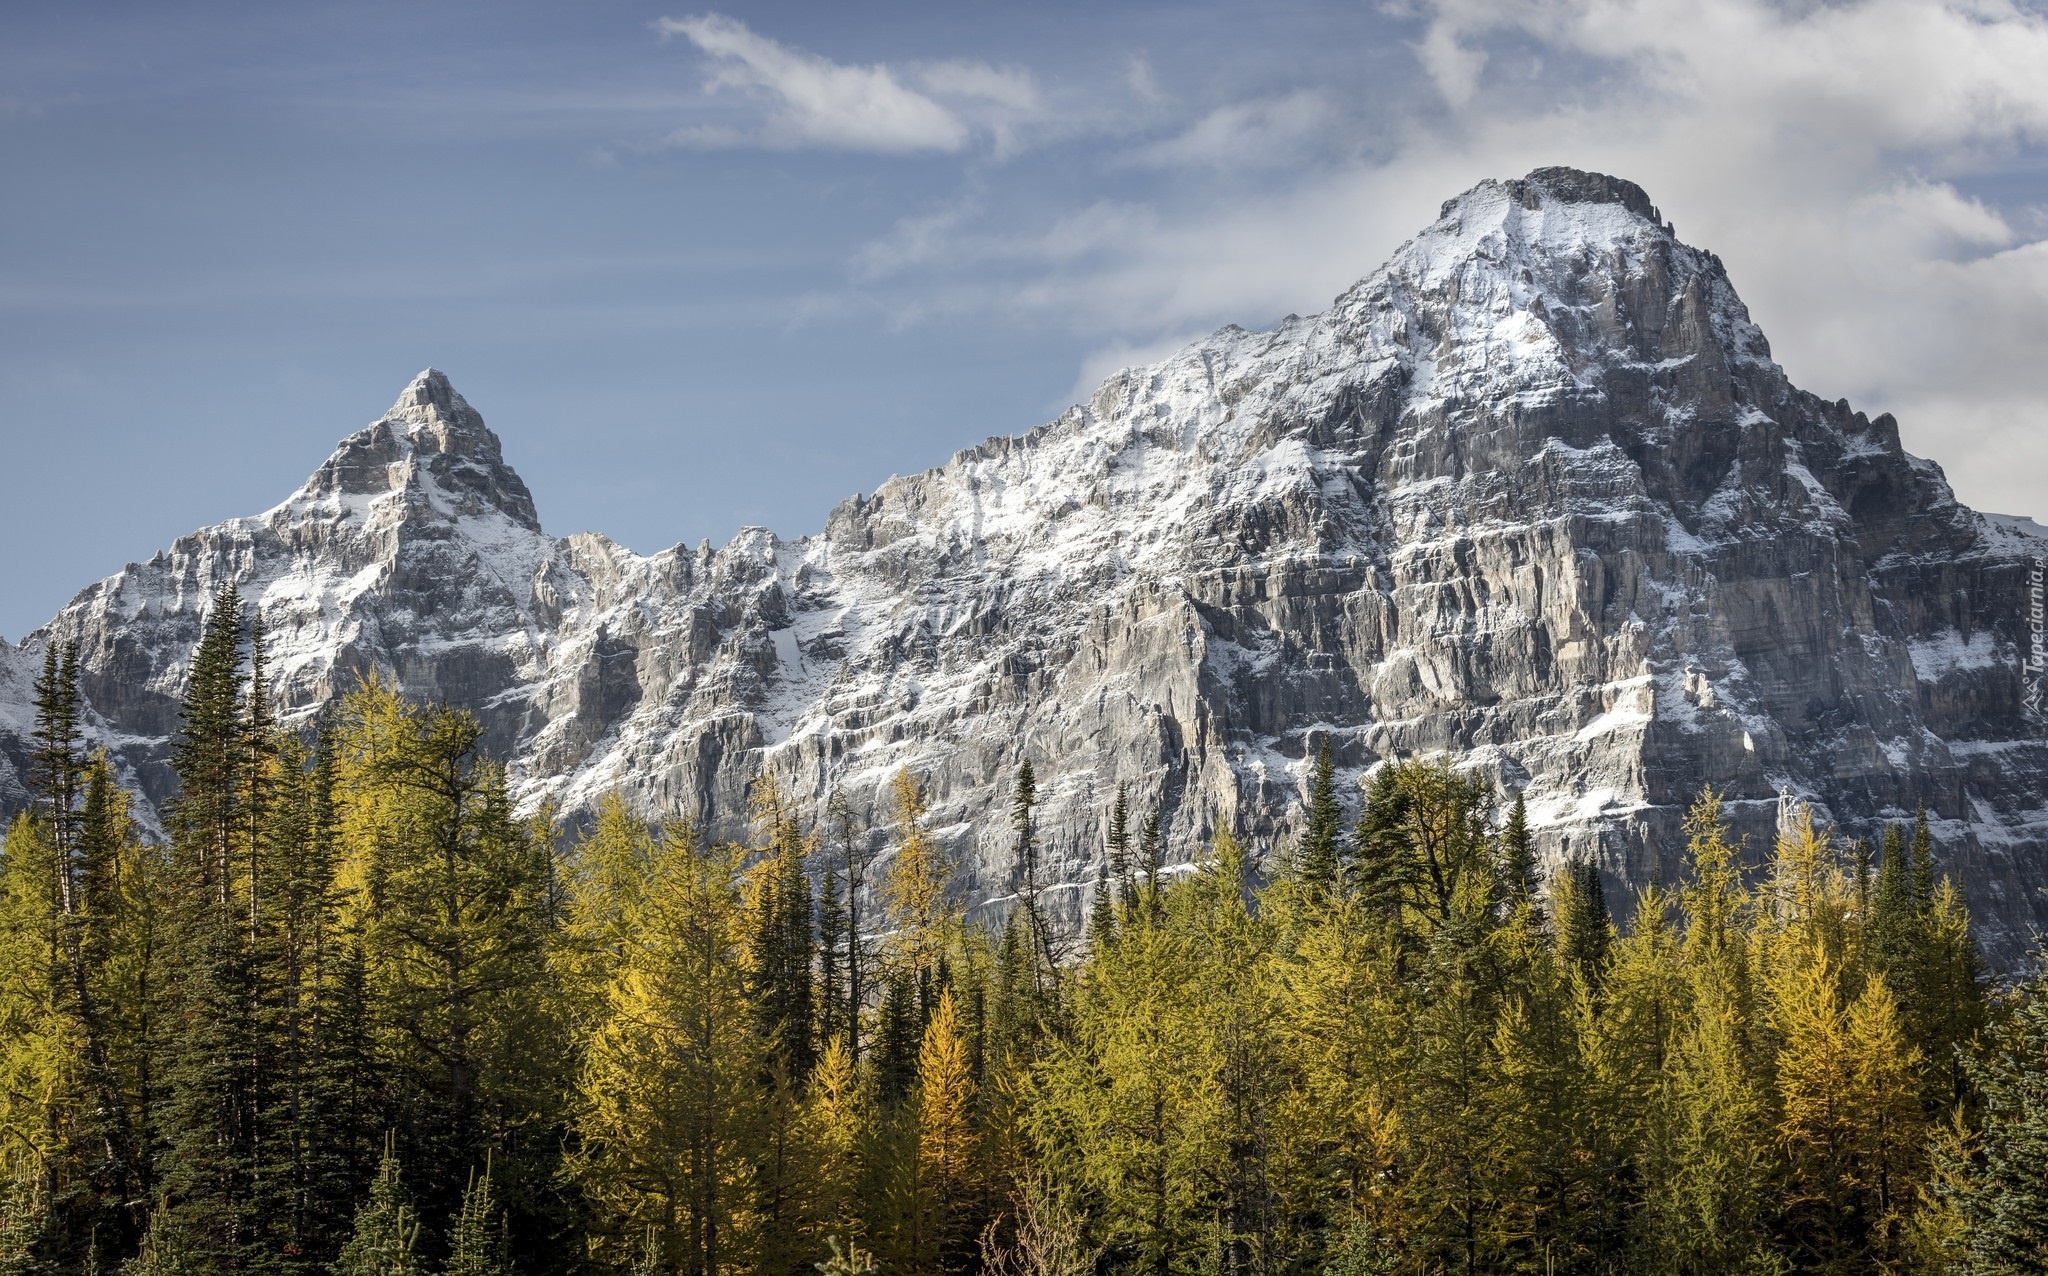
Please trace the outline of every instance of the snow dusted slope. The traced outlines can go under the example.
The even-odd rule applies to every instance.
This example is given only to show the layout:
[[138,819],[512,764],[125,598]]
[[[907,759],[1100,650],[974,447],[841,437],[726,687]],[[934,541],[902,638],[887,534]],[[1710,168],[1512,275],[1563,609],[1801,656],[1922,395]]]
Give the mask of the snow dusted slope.
[[80,636],[107,736],[152,795],[164,792],[163,747],[205,598],[231,575],[258,600],[302,709],[369,668],[478,711],[531,803],[551,796],[573,810],[616,788],[644,808],[738,828],[747,782],[767,765],[805,795],[843,789],[865,810],[899,765],[927,774],[973,901],[999,904],[1011,887],[1003,812],[1014,767],[1028,756],[1040,772],[1045,834],[1076,910],[1099,853],[1102,815],[1119,781],[1164,807],[1177,856],[1190,857],[1219,824],[1273,837],[1293,820],[1304,756],[1328,737],[1350,778],[1384,758],[1450,750],[1528,793],[1548,853],[1596,855],[1618,886],[1675,874],[1682,808],[1705,782],[1724,787],[1745,826],[1767,837],[1783,793],[1808,798],[1856,833],[1927,802],[1999,953],[2010,956],[2048,913],[2048,748],[2020,702],[2026,563],[2045,543],[2031,523],[1981,518],[1956,503],[1936,467],[1902,453],[1894,426],[1792,388],[1712,255],[1678,243],[1639,187],[1600,175],[1553,169],[1476,187],[1323,315],[1256,334],[1228,328],[1153,367],[1124,371],[1058,420],[840,505],[819,534],[790,542],[752,528],[724,546],[638,557],[594,535],[551,540],[476,414],[432,371],[277,510],[201,532],[90,590],[0,663],[0,729],[20,731],[24,677],[50,636]]

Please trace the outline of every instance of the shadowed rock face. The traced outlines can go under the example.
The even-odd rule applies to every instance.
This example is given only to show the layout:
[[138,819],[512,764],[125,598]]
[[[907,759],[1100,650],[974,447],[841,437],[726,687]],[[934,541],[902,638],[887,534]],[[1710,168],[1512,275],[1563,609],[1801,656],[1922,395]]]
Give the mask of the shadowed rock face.
[[881,787],[899,766],[926,774],[969,901],[999,910],[1013,887],[1005,811],[1013,769],[1028,756],[1040,775],[1042,839],[1068,915],[1079,915],[1116,785],[1163,805],[1175,858],[1192,859],[1219,825],[1267,839],[1290,831],[1307,754],[1329,739],[1350,784],[1384,758],[1449,751],[1527,795],[1547,856],[1595,855],[1616,889],[1678,875],[1683,808],[1708,783],[1757,845],[1769,837],[1788,793],[1858,835],[1926,804],[1998,959],[2011,960],[2048,915],[2048,747],[2023,702],[2027,570],[2048,532],[1960,507],[1935,465],[1903,454],[1895,426],[1793,388],[1712,254],[1679,244],[1639,186],[1603,175],[1546,169],[1472,189],[1324,314],[1256,334],[1229,327],[1157,365],[1115,375],[1085,404],[1019,438],[997,438],[832,510],[822,533],[789,542],[750,528],[726,545],[637,556],[596,535],[549,538],[490,432],[439,372],[426,372],[277,509],[199,532],[88,590],[18,649],[0,649],[0,784],[17,802],[30,679],[48,640],[78,639],[100,730],[134,785],[160,800],[186,665],[213,590],[233,578],[264,618],[285,699],[306,714],[369,670],[478,713],[528,803],[554,798],[573,812],[616,788],[641,808],[739,831],[748,783],[766,766],[813,798],[840,788],[879,825]]

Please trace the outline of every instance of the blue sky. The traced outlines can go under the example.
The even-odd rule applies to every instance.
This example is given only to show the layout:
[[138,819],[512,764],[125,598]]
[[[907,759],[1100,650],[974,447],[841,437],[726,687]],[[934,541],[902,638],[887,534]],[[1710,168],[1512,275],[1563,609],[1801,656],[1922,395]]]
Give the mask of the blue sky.
[[2007,512],[2048,515],[2048,21],[2038,4],[1885,0],[1781,8],[1754,0],[1411,0],[1388,4],[724,4],[141,4],[9,0],[0,26],[0,447],[10,478],[0,499],[0,633],[19,638],[82,586],[197,526],[271,506],[425,365],[442,366],[500,434],[552,531],[600,530],[644,552],[764,523],[790,535],[816,529],[835,500],[1053,416],[1097,377],[1229,321],[1254,326],[1319,308],[1472,181],[1564,162],[1640,180],[1687,239],[1719,251],[1796,382],[1901,417],[1908,446],[1945,464],[1965,500]]

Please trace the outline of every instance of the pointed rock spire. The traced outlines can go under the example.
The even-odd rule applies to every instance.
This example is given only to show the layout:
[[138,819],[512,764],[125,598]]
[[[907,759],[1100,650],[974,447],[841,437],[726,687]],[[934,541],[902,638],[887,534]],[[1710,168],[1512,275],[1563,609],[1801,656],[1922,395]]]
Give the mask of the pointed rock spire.
[[[529,489],[503,458],[501,442],[439,369],[429,367],[414,377],[379,421],[347,438],[311,478],[296,499],[349,495],[382,495],[405,488],[420,492],[419,504],[449,515],[470,516],[496,511],[535,533],[541,530]],[[441,499],[426,499],[429,485]]]

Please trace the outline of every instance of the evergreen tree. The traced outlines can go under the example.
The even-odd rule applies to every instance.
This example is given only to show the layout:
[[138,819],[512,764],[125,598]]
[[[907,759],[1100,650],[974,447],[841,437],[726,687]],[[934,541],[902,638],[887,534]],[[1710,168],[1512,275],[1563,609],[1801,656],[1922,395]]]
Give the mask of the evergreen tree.
[[1164,864],[1163,808],[1156,803],[1142,831],[1140,843],[1140,857],[1144,871],[1144,906],[1156,922],[1159,918],[1161,909],[1161,875]]
[[206,1269],[192,1262],[183,1238],[177,1234],[174,1222],[165,1210],[160,1208],[152,1212],[136,1256],[123,1264],[120,1270],[123,1276],[200,1276]]
[[1402,782],[1403,768],[1386,764],[1375,771],[1353,835],[1353,890],[1371,915],[1387,922],[1396,918],[1417,884],[1414,849],[1404,830],[1410,798]]
[[260,1254],[255,1183],[259,1172],[257,1135],[259,1046],[247,920],[249,840],[244,811],[251,753],[243,702],[243,616],[232,583],[217,595],[192,662],[172,762],[181,786],[169,813],[173,860],[161,1062],[151,1067],[165,1094],[154,1124],[162,1145],[156,1155],[165,1202],[162,1212],[194,1264],[221,1272],[240,1271]]
[[1132,859],[1127,786],[1119,781],[1116,797],[1111,810],[1106,840],[1106,857],[1108,870],[1115,893],[1119,919],[1128,921],[1136,908],[1138,900],[1138,884]]
[[869,966],[862,923],[863,894],[866,889],[870,854],[863,831],[857,827],[851,806],[842,792],[833,795],[827,811],[837,849],[837,870],[845,891],[845,920],[843,957],[844,985],[844,1022],[850,1061],[858,1067],[863,1049],[862,1016],[871,992],[868,979]]
[[1518,790],[1500,838],[1501,874],[1506,890],[1507,903],[1510,908],[1533,903],[1537,881],[1533,840],[1528,824],[1525,794]]
[[81,703],[76,642],[50,642],[45,648],[44,667],[32,690],[36,716],[30,778],[58,860],[54,892],[66,916],[75,913],[78,866],[75,861],[85,762],[80,736]]
[[836,868],[828,866],[819,887],[817,904],[818,1040],[827,1043],[839,1038],[844,1044],[859,1026],[848,1012],[848,948],[850,933],[846,904],[842,899],[840,881]]
[[1892,824],[1884,832],[1870,911],[1868,951],[1873,968],[1897,980],[1911,971],[1919,910],[1914,906],[1906,838],[1901,827]]
[[1315,898],[1325,897],[1338,886],[1343,855],[1340,845],[1341,819],[1334,783],[1335,767],[1329,740],[1324,738],[1312,766],[1305,825],[1295,856],[1294,873]]
[[2034,975],[2022,986],[2010,1012],[1988,1030],[1988,1050],[1970,1065],[1970,1079],[1979,1098],[1981,1130],[1975,1149],[1953,1148],[1946,1159],[1947,1176],[1937,1184],[1941,1202],[1956,1215],[1966,1276],[2007,1276],[2048,1273],[2048,979],[2039,972],[2048,966],[2046,953],[2036,955]]
[[362,934],[367,993],[374,1009],[374,1047],[389,1113],[422,1180],[421,1205],[425,1218],[453,1218],[470,1167],[496,1155],[515,1238],[546,1229],[572,1063],[552,982],[551,945],[560,909],[551,850],[531,825],[514,817],[503,771],[481,754],[482,727],[466,712],[409,705],[374,683],[344,699],[337,736],[337,791],[344,809],[341,842],[365,886],[351,903]]
[[1937,877],[1933,854],[1934,846],[1926,807],[1923,803],[1917,810],[1911,852],[1910,884],[1912,903],[1916,912],[1924,912],[1933,902]]
[[771,1042],[787,1078],[799,1085],[807,1075],[815,1057],[812,971],[814,954],[813,901],[803,862],[809,849],[793,812],[772,775],[763,775],[754,791],[755,818],[765,835],[764,859],[753,875],[754,934],[749,948],[753,999],[764,1039]]
[[0,1187],[0,1276],[55,1276],[60,1269],[49,1253],[52,1246],[52,1224],[49,1195],[42,1175],[33,1165],[18,1168]]
[[443,1276],[505,1276],[509,1270],[506,1237],[492,1189],[491,1169],[488,1161],[481,1176],[473,1174],[463,1195],[461,1209],[452,1232],[449,1259],[443,1269]]
[[883,981],[874,1063],[881,1101],[892,1106],[902,1103],[912,1092],[916,1083],[919,1045],[925,1026],[912,970],[898,967],[888,972]]
[[418,1220],[403,1188],[398,1161],[392,1142],[387,1139],[385,1152],[369,1197],[356,1214],[353,1232],[336,1261],[335,1276],[416,1276],[423,1271],[414,1251],[420,1230]]
[[1043,1024],[1042,1006],[1032,979],[1032,956],[1024,935],[1024,927],[1016,911],[1008,915],[997,940],[990,983],[985,1068],[1001,1071],[1021,1070],[1023,1064],[1035,1055]]
[[1588,860],[1567,865],[1564,891],[1555,902],[1558,919],[1558,940],[1561,954],[1594,989],[1598,988],[1605,971],[1614,930],[1598,866]]
[[1923,960],[1920,971],[1920,1018],[1902,1006],[1907,1031],[1926,1059],[1924,1096],[1930,1115],[1940,1117],[1973,1103],[1969,1066],[1975,1044],[1992,1017],[1987,997],[1987,978],[1978,945],[1961,893],[1946,876],[1935,889],[1933,902],[1922,921]]
[[1040,987],[1057,976],[1058,961],[1052,947],[1053,940],[1040,906],[1037,859],[1038,851],[1034,811],[1036,800],[1036,782],[1031,762],[1027,759],[1020,764],[1013,793],[1011,815],[1019,902],[1024,916],[1025,934],[1032,955],[1034,987]]
[[1116,913],[1111,886],[1111,875],[1106,857],[1098,866],[1088,919],[1087,932],[1091,951],[1114,943],[1116,932]]

